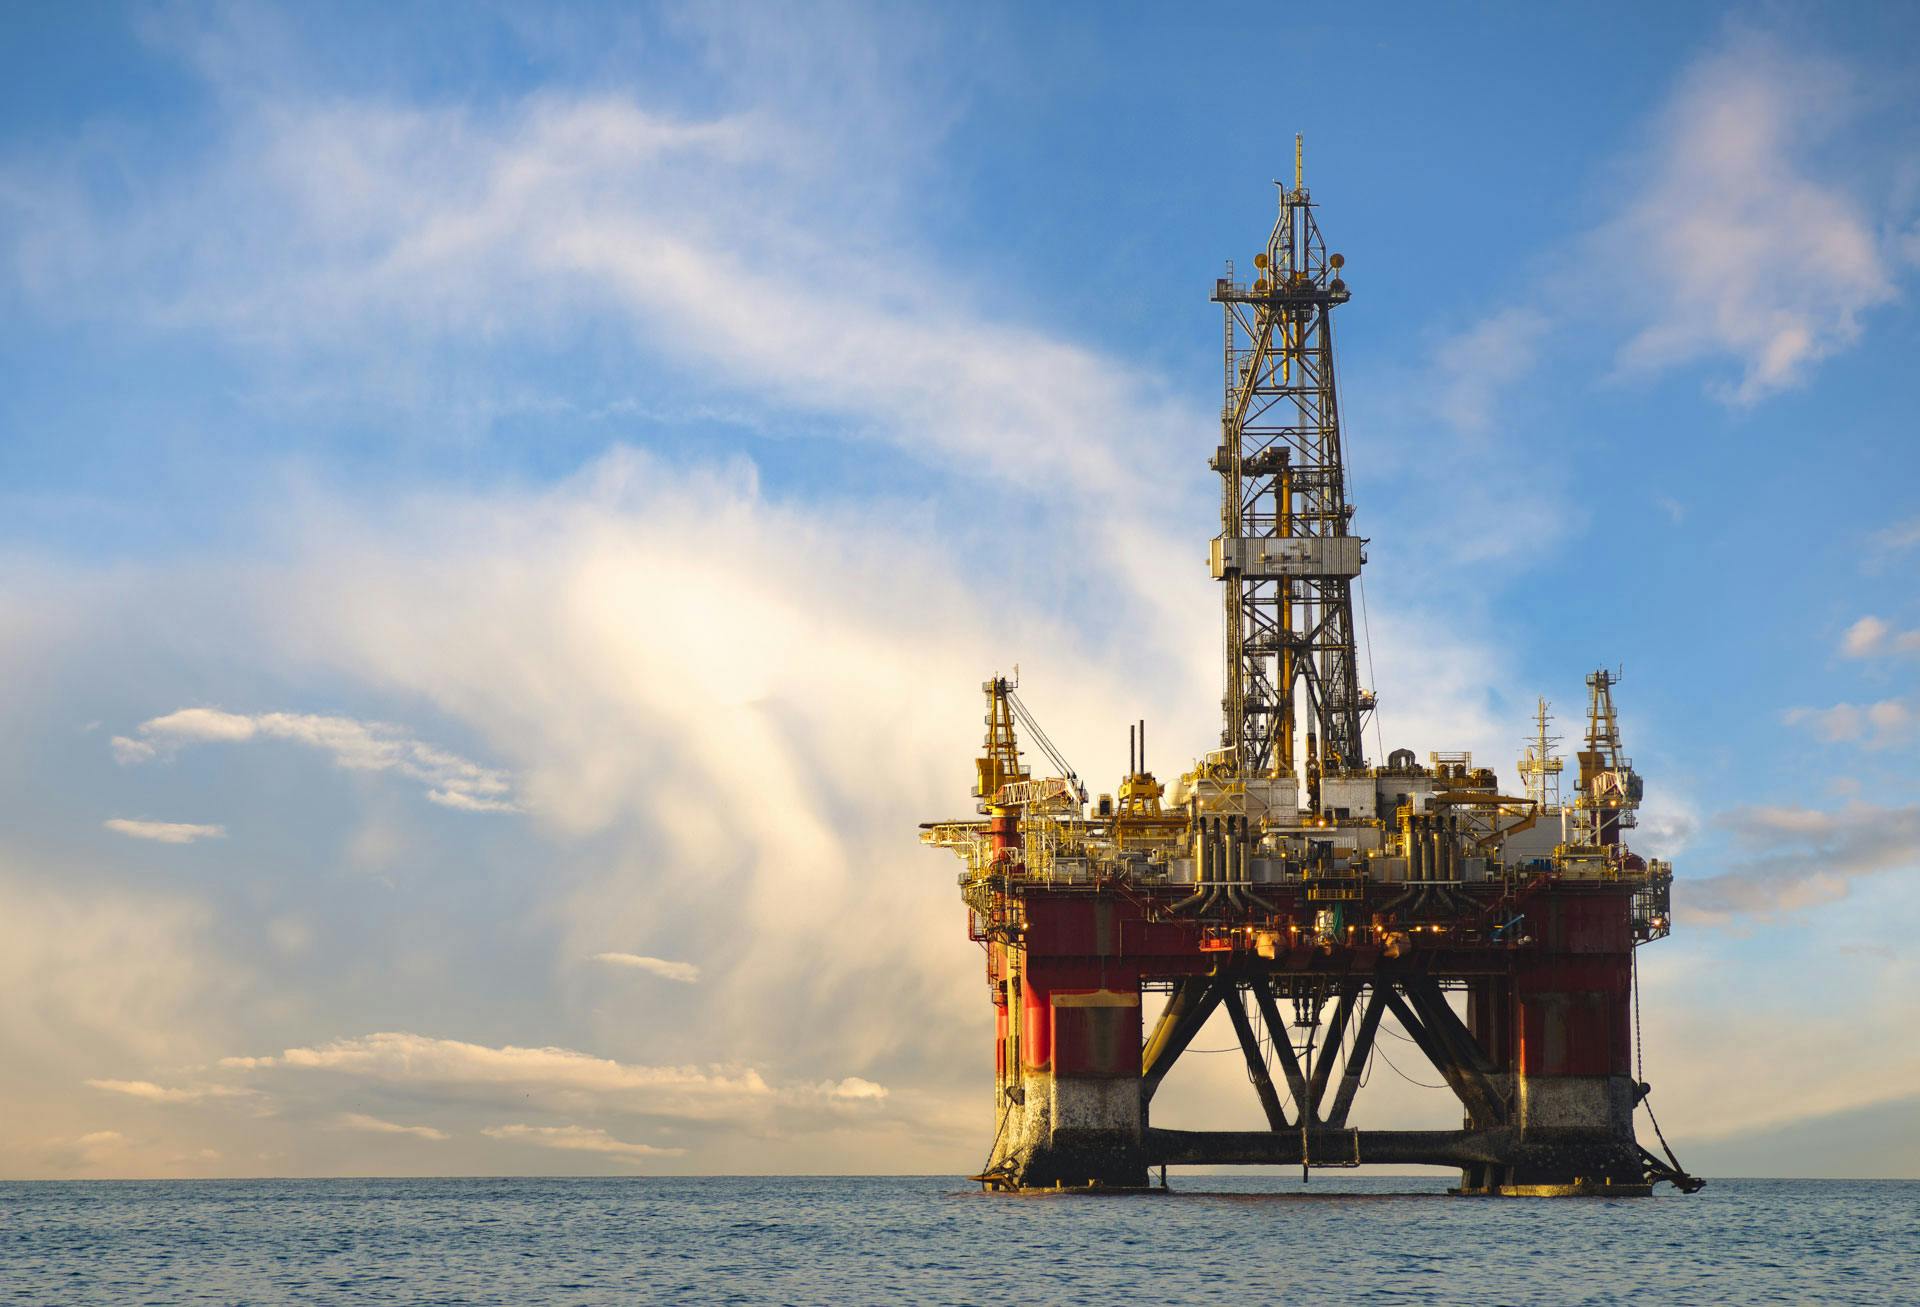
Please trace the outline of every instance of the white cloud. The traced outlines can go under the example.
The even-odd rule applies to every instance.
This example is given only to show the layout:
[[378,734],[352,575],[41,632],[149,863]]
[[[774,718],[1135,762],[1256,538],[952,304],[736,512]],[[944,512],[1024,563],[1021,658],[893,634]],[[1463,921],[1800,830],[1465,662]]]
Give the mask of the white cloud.
[[[189,708],[149,720],[141,725],[141,734],[169,743],[241,742],[262,733],[261,725],[251,718],[214,709]],[[270,731],[266,733],[284,735],[299,727],[298,719],[287,719],[285,729]],[[305,732],[312,743],[325,731],[324,727],[310,728]],[[317,724],[325,719],[312,719]]]
[[1881,618],[1869,615],[1860,619],[1848,628],[1843,637],[1842,652],[1846,657],[1860,659],[1897,655],[1920,654],[1920,630],[1898,630]]
[[877,1101],[887,1098],[890,1092],[885,1086],[857,1077],[847,1077],[829,1087],[826,1092],[836,1099],[846,1101]]
[[[186,708],[141,723],[136,740],[114,737],[115,756],[123,763],[138,763],[191,744],[244,742],[259,739],[289,741],[326,752],[342,769],[370,771],[394,770],[427,786],[430,801],[469,812],[515,812],[520,807],[511,797],[511,780],[506,772],[483,766],[418,740],[402,727],[338,716],[276,712],[250,716],[210,708]],[[138,835],[127,827],[144,823],[107,823],[112,828]],[[185,842],[162,834],[143,834],[143,838]],[[225,832],[218,828],[171,828]]]
[[1903,552],[1920,544],[1920,518],[1915,518],[1889,527],[1875,533],[1871,542],[1877,552],[1884,555]]
[[1719,389],[1727,400],[1741,405],[1804,382],[1818,362],[1856,342],[1865,312],[1896,297],[1896,286],[1878,222],[1832,172],[1830,143],[1846,128],[1858,109],[1851,71],[1816,53],[1747,34],[1694,65],[1656,119],[1646,158],[1636,158],[1622,174],[1626,205],[1597,235],[1586,254],[1598,290],[1642,323],[1619,354],[1627,370],[1651,371],[1699,360],[1731,359],[1739,379]]
[[1062,336],[980,311],[940,261],[892,234],[859,229],[860,211],[839,212],[846,178],[822,181],[815,164],[836,147],[755,113],[679,118],[622,98],[537,94],[493,112],[411,109],[376,103],[276,104],[274,112],[235,121],[202,172],[166,178],[138,218],[97,213],[82,189],[51,188],[45,178],[19,179],[14,202],[42,216],[18,261],[33,288],[77,307],[87,289],[115,285],[91,310],[166,324],[210,326],[241,342],[387,351],[394,335],[548,333],[554,321],[613,313],[680,366],[723,380],[750,374],[759,396],[783,409],[852,417],[854,438],[892,442],[920,457],[1029,488],[1071,478],[1104,515],[1182,483],[1136,471],[1171,467],[1178,447],[1164,432],[1207,427],[1207,413],[1183,408],[1153,379]]
[[1540,342],[1550,326],[1545,314],[1528,307],[1510,307],[1494,312],[1458,334],[1449,336],[1435,351],[1432,366],[1437,413],[1456,430],[1465,433],[1482,433],[1492,425],[1499,395],[1532,369]]
[[1717,822],[1751,855],[1719,875],[1675,879],[1676,902],[1686,922],[1694,924],[1718,924],[1741,918],[1771,918],[1845,898],[1855,880],[1888,872],[1920,870],[1920,806],[1889,808],[1855,802],[1835,811],[1797,807],[1750,807],[1728,813]]
[[150,760],[156,756],[156,750],[153,745],[144,741],[122,736],[114,736],[109,743],[116,761],[124,765],[131,765]]
[[69,1167],[92,1167],[101,1165],[123,1157],[127,1154],[130,1142],[121,1132],[108,1128],[86,1132],[72,1139],[54,1141],[56,1151],[65,1154],[64,1160]]
[[337,1119],[337,1123],[341,1128],[370,1133],[410,1136],[431,1141],[445,1141],[451,1137],[446,1132],[425,1125],[407,1125],[395,1123],[361,1113],[343,1113]]
[[1669,786],[1663,786],[1649,793],[1638,814],[1639,832],[1633,844],[1640,852],[1670,860],[1679,858],[1691,843],[1700,826],[1700,817],[1695,804]]
[[699,968],[693,964],[621,952],[602,952],[593,955],[593,959],[614,966],[642,970],[662,978],[688,984],[696,983],[699,976]]
[[103,822],[104,828],[133,838],[169,844],[188,844],[204,839],[224,838],[227,830],[221,825],[158,822],[132,819],[114,818]]
[[532,1144],[547,1148],[595,1153],[630,1161],[683,1155],[686,1149],[678,1147],[664,1147],[628,1142],[615,1138],[602,1129],[576,1126],[546,1127],[517,1124],[483,1128],[482,1135],[499,1140]]
[[774,1086],[749,1065],[649,1066],[629,1064],[563,1048],[494,1047],[399,1032],[384,1032],[313,1047],[290,1048],[275,1056],[223,1058],[222,1067],[249,1072],[326,1072],[490,1102],[519,1103],[537,1094],[542,1105],[564,1110],[574,1107],[703,1122],[756,1123],[784,1114],[808,1114],[875,1102],[887,1096],[884,1088],[857,1077],[811,1085]]
[[255,1091],[230,1086],[206,1084],[170,1087],[143,1080],[88,1079],[84,1082],[92,1088],[158,1103],[175,1104],[198,1102],[215,1099],[253,1096]]
[[1882,749],[1904,742],[1920,724],[1920,719],[1906,702],[1898,699],[1888,699],[1869,704],[1839,703],[1827,708],[1796,707],[1783,714],[1785,724],[1807,727],[1829,743],[1859,742],[1868,749]]

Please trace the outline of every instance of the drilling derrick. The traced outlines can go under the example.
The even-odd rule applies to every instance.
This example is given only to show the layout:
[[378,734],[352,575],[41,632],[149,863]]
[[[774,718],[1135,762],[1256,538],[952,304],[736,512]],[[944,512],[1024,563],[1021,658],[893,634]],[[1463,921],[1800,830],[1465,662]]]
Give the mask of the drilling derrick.
[[1313,212],[1296,141],[1295,185],[1280,194],[1279,211],[1265,250],[1254,257],[1258,278],[1248,287],[1222,277],[1213,292],[1225,315],[1223,439],[1210,464],[1222,481],[1222,528],[1210,554],[1213,575],[1224,583],[1226,644],[1223,746],[1239,776],[1291,777],[1304,765],[1310,809],[1317,811],[1319,772],[1363,767],[1362,720],[1373,703],[1358,681],[1351,588],[1364,560],[1361,540],[1351,535],[1335,382],[1331,309],[1349,300],[1340,253],[1329,254]]
[[[1209,464],[1221,479],[1221,527],[1209,553],[1225,609],[1223,743],[1166,785],[1148,767],[1145,722],[1130,727],[1128,768],[1114,792],[1094,799],[1018,695],[1017,677],[985,681],[985,736],[974,774],[977,817],[926,823],[921,839],[958,854],[971,938],[983,947],[995,1017],[994,1136],[980,1180],[993,1189],[1141,1187],[1169,1165],[1441,1165],[1460,1169],[1460,1193],[1644,1195],[1661,1179],[1691,1192],[1700,1182],[1639,1144],[1634,1123],[1648,1092],[1635,1062],[1633,948],[1668,934],[1671,868],[1625,846],[1643,786],[1621,746],[1610,672],[1594,672],[1573,800],[1563,803],[1544,698],[1520,766],[1523,794],[1511,795],[1467,753],[1396,750],[1370,765],[1361,740],[1373,698],[1359,683],[1352,601],[1366,542],[1352,534],[1335,387],[1330,310],[1349,301],[1342,256],[1326,251],[1295,146],[1295,173],[1248,286],[1227,275],[1213,287],[1226,319],[1222,439]],[[1267,1126],[1265,1130],[1167,1130],[1151,1123],[1157,1089],[1209,1019],[1226,1014]],[[1458,1130],[1356,1129],[1347,1123],[1383,1025],[1399,1030],[1437,1070],[1462,1109]],[[1023,740],[1053,771],[1036,779],[1020,756]],[[1150,1030],[1142,1005],[1160,1003]]]

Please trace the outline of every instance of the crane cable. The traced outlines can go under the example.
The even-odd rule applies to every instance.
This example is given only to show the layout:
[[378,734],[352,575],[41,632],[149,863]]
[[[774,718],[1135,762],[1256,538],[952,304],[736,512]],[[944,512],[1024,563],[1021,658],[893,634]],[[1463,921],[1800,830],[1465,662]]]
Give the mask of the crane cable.
[[1005,697],[1020,723],[1066,780],[1073,786],[1083,804],[1086,799],[1086,789],[1077,774],[1047,735],[1015,692],[1009,688]]

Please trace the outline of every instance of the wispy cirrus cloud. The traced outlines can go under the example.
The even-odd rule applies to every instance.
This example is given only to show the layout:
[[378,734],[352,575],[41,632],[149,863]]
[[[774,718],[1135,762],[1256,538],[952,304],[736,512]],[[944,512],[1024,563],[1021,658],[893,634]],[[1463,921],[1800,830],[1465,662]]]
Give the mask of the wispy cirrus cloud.
[[133,1142],[119,1130],[101,1129],[86,1132],[74,1137],[49,1140],[46,1151],[60,1170],[67,1171],[110,1165],[127,1157]]
[[1722,924],[1739,919],[1766,919],[1845,898],[1858,879],[1893,872],[1920,869],[1920,806],[1886,807],[1855,802],[1834,810],[1784,806],[1743,808],[1723,815],[1717,822],[1748,855],[1721,875],[1676,879],[1674,890],[1678,907],[1689,923]]
[[1552,326],[1548,316],[1535,307],[1511,306],[1497,310],[1468,325],[1465,330],[1442,341],[1434,350],[1431,365],[1435,412],[1455,431],[1472,436],[1482,435],[1493,425],[1503,393],[1534,368],[1541,342]]
[[495,1047],[401,1032],[385,1032],[308,1047],[288,1048],[278,1055],[227,1057],[220,1066],[243,1072],[330,1073],[482,1102],[522,1103],[534,1095],[542,1106],[557,1110],[586,1107],[602,1111],[694,1121],[748,1123],[781,1115],[812,1114],[871,1106],[887,1098],[886,1088],[858,1077],[812,1084],[775,1086],[749,1065],[653,1066],[629,1064],[564,1048]]
[[668,980],[689,984],[697,982],[699,975],[698,965],[623,952],[602,952],[593,955],[593,960],[617,967],[640,970]]
[[1871,543],[1876,550],[1887,554],[1903,552],[1920,545],[1920,518],[1915,518],[1880,530],[1871,537]]
[[422,1125],[408,1125],[396,1123],[362,1113],[342,1113],[335,1121],[340,1128],[367,1133],[408,1136],[436,1142],[444,1142],[451,1137],[448,1133],[433,1127]]
[[[509,775],[418,740],[400,726],[339,716],[277,712],[248,715],[194,706],[142,722],[133,736],[113,736],[110,747],[122,765],[138,764],[192,745],[229,744],[260,740],[288,741],[325,752],[340,768],[363,771],[392,771],[426,785],[432,803],[472,812],[517,812]],[[143,823],[108,823],[109,827],[144,838],[181,842],[197,837],[172,838],[166,833],[142,833],[126,828]],[[170,828],[225,834],[220,828]]]
[[1854,70],[1839,60],[1745,31],[1690,67],[1652,124],[1644,154],[1622,169],[1626,206],[1593,235],[1583,256],[1601,295],[1638,324],[1618,355],[1622,371],[1648,373],[1692,362],[1731,362],[1737,376],[1713,387],[1729,404],[1744,405],[1805,382],[1820,362],[1858,341],[1867,312],[1896,298],[1904,256],[1889,241],[1884,220],[1859,197],[1861,178],[1836,175],[1830,146],[1861,114],[1865,103]]
[[[1910,214],[1878,207],[1866,198],[1876,180],[1868,165],[1842,163],[1832,144],[1853,129],[1870,104],[1857,69],[1844,60],[1752,30],[1739,30],[1687,66],[1648,122],[1639,149],[1619,162],[1609,195],[1621,197],[1594,227],[1574,238],[1558,257],[1562,266],[1532,301],[1495,309],[1436,350],[1431,381],[1437,415],[1464,431],[1485,430],[1502,393],[1530,372],[1540,344],[1556,328],[1576,319],[1612,319],[1629,333],[1615,355],[1620,375],[1649,375],[1686,365],[1732,366],[1735,375],[1710,382],[1711,393],[1741,407],[1806,383],[1821,362],[1858,342],[1870,311],[1899,299],[1903,274],[1916,264]],[[1882,549],[1905,548],[1920,537],[1920,523],[1882,532]],[[1912,158],[1893,158],[1887,166],[1910,170]]]
[[255,1091],[246,1088],[214,1084],[201,1084],[181,1086],[166,1086],[143,1080],[89,1079],[84,1082],[88,1087],[156,1103],[175,1104],[195,1103],[215,1099],[227,1099],[253,1096]]
[[169,844],[189,844],[205,839],[225,838],[227,832],[223,825],[162,822],[136,819],[113,818],[102,823],[105,829],[136,839]]
[[857,212],[822,221],[841,181],[823,182],[813,161],[835,147],[752,110],[698,118],[619,97],[537,94],[483,112],[364,101],[287,104],[237,122],[195,174],[159,184],[138,220],[104,212],[79,184],[22,178],[2,193],[28,214],[15,260],[30,291],[55,298],[121,282],[122,294],[67,300],[71,310],[213,329],[234,340],[353,353],[425,331],[439,340],[549,332],[560,315],[610,315],[640,331],[650,348],[714,378],[752,374],[756,388],[785,407],[852,419],[843,436],[904,446],[917,457],[1028,488],[1071,477],[1096,500],[1157,501],[1181,482],[1140,472],[1171,467],[1175,451],[1162,433],[1207,424],[1155,379],[1064,336],[972,308],[964,286],[894,232],[849,231]]
[[637,1163],[652,1158],[682,1156],[687,1150],[680,1147],[663,1147],[619,1140],[603,1129],[573,1125],[552,1127],[514,1124],[482,1128],[481,1133],[490,1138],[508,1142],[525,1143],[551,1149],[588,1152]]
[[1907,702],[1901,699],[1886,699],[1866,704],[1843,702],[1825,708],[1797,707],[1787,710],[1781,718],[1788,725],[1805,727],[1829,743],[1858,743],[1868,749],[1879,750],[1903,743],[1920,727],[1920,717]]

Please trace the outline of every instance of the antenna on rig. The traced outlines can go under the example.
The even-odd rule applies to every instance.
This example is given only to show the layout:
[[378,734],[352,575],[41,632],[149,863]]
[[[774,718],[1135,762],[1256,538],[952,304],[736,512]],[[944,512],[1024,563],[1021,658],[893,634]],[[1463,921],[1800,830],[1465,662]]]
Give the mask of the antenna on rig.
[[1527,744],[1518,767],[1529,797],[1541,811],[1559,807],[1561,802],[1559,778],[1564,769],[1564,760],[1553,753],[1553,746],[1561,741],[1548,733],[1551,720],[1548,701],[1541,697],[1537,702],[1536,735]]

